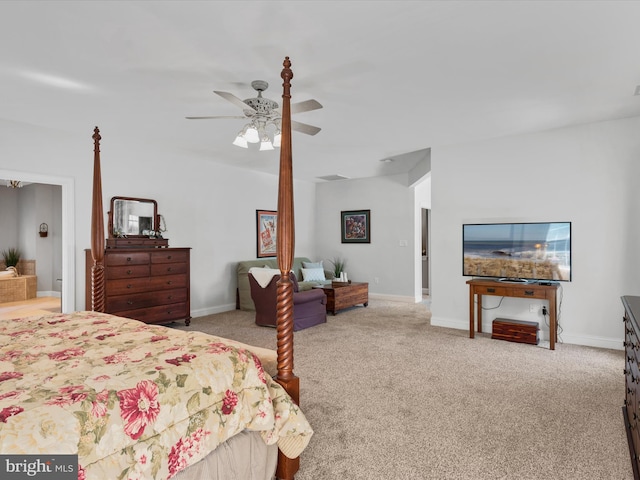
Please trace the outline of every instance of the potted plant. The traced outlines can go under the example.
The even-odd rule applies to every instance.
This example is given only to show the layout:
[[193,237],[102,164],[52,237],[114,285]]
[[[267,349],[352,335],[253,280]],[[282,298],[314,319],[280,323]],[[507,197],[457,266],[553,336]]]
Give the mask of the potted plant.
[[18,262],[20,261],[21,253],[18,248],[9,248],[1,252],[6,268],[13,267],[17,269]]
[[346,264],[346,260],[345,260],[340,257],[334,257],[333,260],[329,260],[329,261],[333,266],[332,274],[334,275],[334,279],[340,279],[342,273]]

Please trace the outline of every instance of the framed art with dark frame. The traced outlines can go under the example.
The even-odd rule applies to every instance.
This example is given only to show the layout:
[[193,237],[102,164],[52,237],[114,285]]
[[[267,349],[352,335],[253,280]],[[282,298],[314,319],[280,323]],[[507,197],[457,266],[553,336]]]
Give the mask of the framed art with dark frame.
[[359,210],[355,211],[341,211],[341,243],[370,243],[371,239],[370,234],[370,210]]
[[256,210],[257,253],[257,257],[260,258],[276,256],[277,238],[277,211],[263,210]]

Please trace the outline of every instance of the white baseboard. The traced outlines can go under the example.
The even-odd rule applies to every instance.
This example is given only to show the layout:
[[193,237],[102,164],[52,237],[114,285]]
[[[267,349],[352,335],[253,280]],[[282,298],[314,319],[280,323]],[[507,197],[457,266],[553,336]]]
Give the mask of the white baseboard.
[[587,335],[573,335],[565,333],[560,335],[559,341],[563,343],[602,348],[616,350],[624,350],[623,341],[624,341],[622,337],[618,339],[614,338],[598,337]]
[[235,310],[236,308],[235,304],[226,304],[228,305],[223,305],[211,307],[204,308],[195,310],[191,310],[191,316],[195,318],[195,317],[199,317],[214,314]]
[[[559,336],[556,346],[563,343],[600,348],[618,350],[623,350],[623,338],[617,338],[600,337],[585,335],[574,335],[565,332]],[[432,316],[430,325],[469,331],[469,320],[450,319]],[[540,330],[539,335],[541,341],[548,340],[548,331]],[[483,329],[484,333],[491,333],[491,325],[484,325],[483,321]]]
[[61,292],[57,291],[38,291],[36,294],[37,297],[54,297],[61,298]]
[[374,298],[379,300],[392,301],[407,303],[417,303],[413,297],[407,296],[395,295],[381,294],[373,293],[369,292],[369,298]]

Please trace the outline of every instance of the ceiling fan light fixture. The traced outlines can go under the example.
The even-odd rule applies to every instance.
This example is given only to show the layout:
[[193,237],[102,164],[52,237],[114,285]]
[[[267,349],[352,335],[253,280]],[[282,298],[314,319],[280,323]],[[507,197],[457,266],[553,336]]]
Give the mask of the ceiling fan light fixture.
[[261,142],[259,150],[262,151],[269,150],[273,150],[274,146],[271,142],[268,136],[264,135],[261,141]]
[[248,144],[246,138],[244,138],[243,133],[244,132],[240,132],[233,142],[233,145],[235,145],[242,148],[248,148]]
[[249,125],[246,130],[244,136],[247,142],[252,143],[256,143],[260,142],[260,137],[257,128],[253,125]]
[[281,147],[281,133],[279,130],[275,132],[273,140],[273,146],[278,148]]
[[[282,120],[280,106],[277,102],[263,96],[263,92],[268,88],[268,82],[260,80],[251,81],[252,88],[257,92],[257,96],[243,100],[232,93],[214,90],[215,93],[231,103],[241,108],[244,116],[188,116],[186,119],[241,118],[248,122],[232,143],[242,148],[249,148],[248,143],[259,144],[259,150],[263,151],[281,147],[281,128]],[[291,105],[291,113],[301,113],[323,108],[321,104],[315,100],[307,100]],[[309,135],[315,135],[322,129],[299,122],[291,122],[291,129]]]

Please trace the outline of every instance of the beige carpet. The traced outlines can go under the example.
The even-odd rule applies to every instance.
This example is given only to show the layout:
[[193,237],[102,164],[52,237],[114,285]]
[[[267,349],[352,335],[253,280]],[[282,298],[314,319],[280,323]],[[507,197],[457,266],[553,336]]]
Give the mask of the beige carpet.
[[[624,396],[624,352],[560,344],[556,350],[490,339],[486,334],[469,340],[468,332],[430,326],[427,306],[372,300],[368,308],[356,307],[328,317],[328,323],[295,333],[295,371],[301,380],[301,406],[316,432],[302,458],[297,480],[446,479],[633,479],[621,410]],[[235,311],[193,319],[190,328],[275,350],[275,329],[255,326],[252,313]]]

